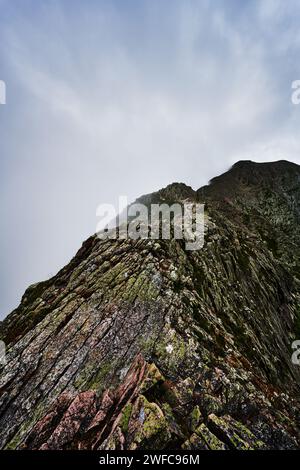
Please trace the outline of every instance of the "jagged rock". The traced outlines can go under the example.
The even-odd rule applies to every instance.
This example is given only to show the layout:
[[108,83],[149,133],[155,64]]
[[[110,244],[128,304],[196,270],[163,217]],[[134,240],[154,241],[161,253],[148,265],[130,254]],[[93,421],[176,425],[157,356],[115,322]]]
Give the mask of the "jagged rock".
[[201,424],[195,431],[195,433],[183,444],[182,448],[188,450],[225,450],[229,448],[213,434],[205,425],[206,424]]
[[286,162],[263,164],[239,162],[228,172],[212,181],[210,185],[195,191],[182,184],[174,184],[156,193],[139,198],[142,203],[195,201],[206,203],[206,227],[204,248],[198,251],[186,251],[182,240],[100,240],[95,236],[89,238],[70,263],[50,280],[33,285],[27,289],[18,308],[0,324],[0,336],[7,346],[7,364],[0,367],[0,447],[4,449],[244,449],[295,449],[300,445],[299,414],[300,367],[291,362],[291,343],[300,337],[300,166]]

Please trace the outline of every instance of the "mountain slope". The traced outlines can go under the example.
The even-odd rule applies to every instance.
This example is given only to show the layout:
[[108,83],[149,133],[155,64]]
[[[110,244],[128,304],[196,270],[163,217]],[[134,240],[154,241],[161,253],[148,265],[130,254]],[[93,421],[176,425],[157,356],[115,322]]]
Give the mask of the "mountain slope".
[[204,248],[198,251],[186,251],[182,241],[129,240],[103,241],[94,236],[87,240],[72,261],[53,278],[28,288],[18,308],[7,317],[0,327],[1,337],[8,346],[7,365],[0,370],[0,448],[58,449],[135,449],[168,448],[203,449],[298,448],[300,444],[299,413],[300,367],[291,364],[292,342],[300,336],[299,244],[300,240],[300,166],[283,161],[265,164],[239,162],[228,172],[212,180],[210,185],[195,191],[183,184],[176,183],[158,192],[138,199],[142,203],[192,201],[205,203],[207,224]]

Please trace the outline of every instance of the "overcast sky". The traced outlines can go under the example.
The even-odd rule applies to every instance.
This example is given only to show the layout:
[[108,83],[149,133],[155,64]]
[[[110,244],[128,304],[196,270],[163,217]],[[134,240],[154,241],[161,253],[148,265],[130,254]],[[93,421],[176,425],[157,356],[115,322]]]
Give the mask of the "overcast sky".
[[291,104],[291,82],[300,78],[300,0],[60,0],[0,0],[0,79],[7,83],[7,105],[0,105],[0,213],[1,217],[0,316],[4,316],[17,306],[26,286],[53,275],[72,257],[82,243],[97,228],[96,207],[101,203],[116,203],[119,195],[127,195],[130,200],[176,181],[182,181],[196,189],[240,159],[263,161],[287,159],[300,163],[300,107]]

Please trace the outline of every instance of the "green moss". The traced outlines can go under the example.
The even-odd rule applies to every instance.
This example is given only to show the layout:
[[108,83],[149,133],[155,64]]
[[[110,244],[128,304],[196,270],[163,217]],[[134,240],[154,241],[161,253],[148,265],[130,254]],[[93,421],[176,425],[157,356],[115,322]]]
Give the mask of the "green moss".
[[160,386],[165,380],[165,379],[159,370],[153,362],[149,367],[147,373],[147,375],[140,389],[140,393],[144,394],[146,392],[151,391]]
[[122,415],[120,422],[120,426],[122,430],[123,433],[126,433],[128,429],[130,419],[132,412],[133,405],[130,403],[124,407]]
[[194,431],[195,431],[198,425],[201,418],[201,412],[198,405],[196,405],[193,409],[191,415],[191,430]]
[[21,447],[22,443],[23,443],[24,437],[27,433],[29,429],[30,431],[33,427],[45,413],[45,409],[43,404],[39,404],[36,408],[31,417],[22,424],[18,431],[10,441],[9,441],[5,447],[5,450],[15,450]]
[[212,450],[225,450],[225,446],[223,442],[218,439],[204,424],[201,424],[196,430],[196,434],[204,441],[211,451]]
[[149,301],[156,299],[159,294],[159,290],[155,284],[150,278],[148,272],[142,272],[137,278],[133,278],[128,280],[126,284],[126,289],[122,293],[122,299],[129,302],[133,302],[137,299],[144,301]]
[[140,422],[140,427],[134,437],[134,442],[130,445],[131,450],[138,448],[149,449],[159,449],[164,447],[171,437],[167,421],[162,411],[157,404],[148,401],[145,396],[141,395],[139,397],[138,409],[139,413],[138,419]]
[[228,445],[231,449],[246,450],[254,450],[254,448],[261,448],[264,444],[258,441],[252,432],[242,424],[237,421],[233,420],[228,421],[215,415],[209,415],[209,428]]
[[162,431],[166,426],[166,422],[164,416],[160,410],[160,408],[154,403],[149,403],[145,397],[143,397],[143,410],[145,415],[145,419],[142,428],[144,434],[147,439],[152,435]]
[[88,389],[95,390],[99,393],[106,387],[106,384],[109,373],[114,370],[115,362],[113,361],[107,361],[101,364],[101,368],[95,373],[91,375],[90,371],[91,367],[78,377],[75,383],[77,388],[85,389],[88,390]]
[[[163,337],[155,344],[155,348],[154,352],[162,361],[166,362],[173,372],[178,369],[184,360],[188,351],[187,352],[187,347],[181,337],[177,335],[170,337]],[[172,347],[172,351],[168,352],[168,347]]]
[[19,433],[17,434],[16,434],[12,440],[6,445],[5,450],[16,450],[18,447],[20,443],[20,437]]

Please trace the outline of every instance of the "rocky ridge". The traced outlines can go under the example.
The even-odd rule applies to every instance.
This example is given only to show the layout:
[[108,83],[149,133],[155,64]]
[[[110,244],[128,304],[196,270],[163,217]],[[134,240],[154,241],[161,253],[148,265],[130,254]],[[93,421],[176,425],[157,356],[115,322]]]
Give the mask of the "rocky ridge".
[[216,178],[207,186],[196,191],[183,184],[175,183],[160,191],[138,199],[142,203],[192,201],[206,203],[206,231],[204,248],[198,251],[186,251],[182,240],[100,240],[94,235],[86,241],[71,262],[52,278],[27,288],[18,308],[9,315],[0,326],[0,336],[7,346],[7,364],[0,368],[0,448],[8,449],[299,449],[300,440],[299,399],[300,367],[291,364],[292,342],[300,337],[300,183],[300,166],[282,161],[273,163],[238,162],[226,173]]

